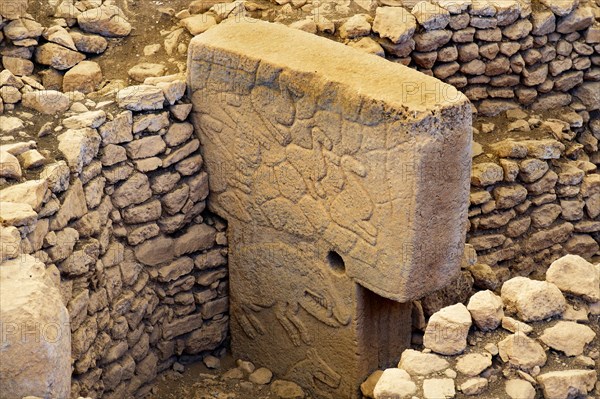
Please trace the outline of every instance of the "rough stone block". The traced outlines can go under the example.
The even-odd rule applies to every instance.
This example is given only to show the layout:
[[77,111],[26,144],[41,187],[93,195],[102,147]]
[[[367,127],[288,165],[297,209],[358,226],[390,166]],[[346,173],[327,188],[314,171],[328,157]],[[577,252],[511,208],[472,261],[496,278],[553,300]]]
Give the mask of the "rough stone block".
[[[408,302],[442,287],[457,276],[462,253],[469,190],[471,113],[467,99],[451,86],[407,68],[304,32],[266,22],[220,24],[191,40],[188,72],[194,107],[193,118],[209,177],[210,195],[208,203],[212,210],[229,221],[230,267],[233,347],[237,354],[273,368],[274,372],[309,389],[315,396],[356,398],[359,384],[371,369],[386,365],[407,344],[410,315]],[[377,341],[386,342],[387,353],[371,346]],[[378,74],[364,74],[375,69]]]

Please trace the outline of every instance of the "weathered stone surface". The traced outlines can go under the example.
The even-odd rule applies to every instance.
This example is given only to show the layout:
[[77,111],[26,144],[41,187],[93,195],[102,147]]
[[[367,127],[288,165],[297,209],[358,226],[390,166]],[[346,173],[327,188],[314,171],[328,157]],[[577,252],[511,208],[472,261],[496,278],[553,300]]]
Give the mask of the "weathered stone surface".
[[70,91],[78,91],[84,93],[89,93],[95,91],[103,80],[103,76],[101,68],[96,62],[88,61],[83,61],[78,64],[65,73],[63,80],[63,91],[67,92]]
[[378,7],[373,22],[373,31],[379,34],[380,37],[389,39],[394,43],[401,43],[405,42],[413,36],[416,28],[416,19],[411,13],[401,7]]
[[80,129],[70,129],[58,136],[59,143],[58,148],[63,154],[72,172],[81,173],[84,166],[87,166],[98,153],[101,139],[95,129],[89,128],[84,128]]
[[48,188],[48,183],[44,180],[31,180],[26,182],[8,187],[0,190],[0,202],[27,203],[37,212],[40,210],[46,197],[46,195]]
[[492,365],[492,356],[487,353],[471,353],[466,355],[460,356],[457,360],[456,367],[457,371],[467,376],[471,377],[476,376],[480,374],[485,370]]
[[[351,398],[357,394],[357,382],[367,377],[358,370],[374,369],[374,358],[350,356],[341,355],[341,341],[357,342],[356,332],[375,338],[375,328],[354,324],[350,304],[363,302],[350,287],[357,282],[368,289],[371,317],[395,320],[409,316],[400,303],[422,295],[457,276],[464,229],[470,160],[470,109],[465,96],[434,79],[376,57],[365,57],[361,51],[300,31],[262,22],[217,25],[191,41],[189,55],[189,83],[195,110],[194,121],[211,187],[210,209],[228,220],[229,252],[231,292],[233,344],[237,357],[256,359],[276,373],[297,382],[317,397],[320,389],[306,370],[307,363],[331,358],[342,359],[340,364],[330,364],[330,395]],[[463,128],[452,132],[441,123],[444,144],[433,137],[430,128],[419,132],[421,123],[447,117]],[[439,217],[440,236],[418,239],[432,221],[421,217],[428,208]],[[301,306],[311,317],[302,313],[290,321],[285,303]],[[266,283],[273,310],[254,312],[255,305],[265,302]],[[305,119],[315,121],[311,130],[289,128]],[[407,161],[420,171],[413,178],[401,170]],[[247,99],[237,107],[227,103],[228,93]],[[389,344],[400,349],[407,334],[400,333]],[[274,254],[267,259],[285,259],[283,268],[261,256],[265,251]],[[443,186],[446,193],[444,200],[427,194]],[[247,132],[268,130],[264,148],[262,139]],[[416,94],[405,97],[406,84],[415,84]],[[389,178],[410,181],[390,189]],[[359,80],[355,77],[375,68],[380,72]],[[438,93],[441,87],[449,94],[428,96],[426,88]],[[321,155],[330,151],[339,162],[330,162]],[[450,197],[465,205],[464,210],[451,205]],[[424,261],[431,265],[425,275],[419,271]],[[390,164],[384,161],[388,155],[403,161]],[[215,61],[215,56],[228,58],[227,66]],[[261,148],[261,160],[248,148]],[[410,137],[423,142],[418,152]],[[324,53],[336,54],[335,59],[315,56]],[[403,254],[403,267],[398,267],[397,254]],[[339,63],[352,66],[340,74]],[[393,216],[393,209],[403,208],[402,215]],[[280,336],[278,340],[265,340],[263,336]],[[392,36],[400,42],[405,31]],[[373,95],[365,98],[363,84]],[[406,111],[414,122],[405,123]],[[312,342],[308,353],[303,343]],[[223,73],[206,73],[207,68]],[[270,284],[275,275],[280,283]],[[262,126],[251,130],[242,126]],[[320,359],[313,358],[312,348]],[[278,358],[275,366],[269,359]]]
[[409,374],[405,370],[394,368],[383,370],[383,373],[374,388],[374,399],[382,399],[394,397],[395,398],[404,398],[411,397],[417,390],[416,384],[412,381]]
[[115,191],[113,197],[112,197],[114,205],[119,208],[123,208],[127,206],[141,203],[152,197],[152,192],[150,188],[149,181],[146,174],[136,173],[119,186]]
[[21,254],[21,236],[19,231],[16,227],[12,226],[4,227],[0,226],[0,263],[7,259],[13,259]]
[[560,321],[552,327],[545,329],[539,339],[551,348],[564,353],[568,356],[577,356],[582,354],[586,344],[590,343],[594,339],[596,335],[590,327],[573,322],[564,321]]
[[528,337],[522,333],[517,333],[507,337],[498,343],[499,354],[502,360],[509,363],[514,367],[523,369],[524,370],[530,370],[536,366],[541,367],[545,365],[547,358],[546,352],[541,345],[531,338]]
[[0,266],[0,315],[5,331],[0,352],[0,386],[10,397],[19,398],[31,395],[42,397],[69,397],[71,388],[71,338],[68,312],[63,303],[61,295],[53,280],[46,272],[45,265],[29,255],[25,255],[17,259],[3,262]]
[[520,318],[524,321],[539,321],[560,314],[565,310],[566,302],[564,297],[556,285],[546,282],[532,280],[525,277],[516,277],[505,282],[501,290],[501,295],[506,307],[507,311],[517,313]]
[[506,382],[505,387],[505,391],[511,399],[535,399],[536,391],[530,382],[523,380],[515,379],[511,379]]
[[90,111],[81,113],[70,117],[63,120],[62,123],[67,129],[79,129],[89,127],[93,128],[97,128],[101,126],[106,120],[106,112],[102,110],[96,111]]
[[93,8],[83,12],[77,17],[77,21],[80,28],[87,32],[99,34],[108,37],[121,37],[129,35],[132,29],[131,25],[127,20],[125,15],[119,7],[114,5],[112,6],[102,6],[98,8]]
[[568,399],[575,396],[583,396],[592,391],[597,381],[597,372],[593,370],[566,370],[564,371],[555,371],[542,374],[537,377],[537,381],[541,385],[545,398],[550,399]]
[[455,396],[455,383],[453,379],[449,378],[438,378],[434,379],[427,379],[423,381],[423,394],[425,399],[452,398]]
[[402,354],[398,367],[399,368],[404,370],[410,374],[415,376],[422,375],[429,375],[447,369],[449,365],[448,361],[435,354],[429,353],[424,353],[411,349],[407,349]]
[[551,283],[555,284],[561,291],[580,296],[592,302],[600,301],[600,276],[595,266],[579,256],[575,255],[566,255],[552,263],[546,273],[546,280]]
[[495,330],[500,324],[504,315],[502,298],[496,295],[490,290],[476,292],[470,299],[467,307],[476,326],[483,331]]
[[81,180],[77,178],[70,186],[66,194],[64,194],[64,200],[62,201],[62,205],[52,221],[51,225],[52,229],[56,230],[64,228],[70,221],[83,216],[88,212],[83,186]]
[[463,352],[467,345],[466,340],[469,329],[472,323],[471,315],[465,306],[461,304],[456,304],[442,309],[432,315],[427,326],[423,340],[423,345],[435,352],[445,355],[454,355]]
[[52,90],[44,90],[40,91],[28,92],[23,94],[22,101],[23,106],[34,109],[39,112],[51,115],[64,112],[70,107],[70,101],[68,96],[58,91]]
[[133,111],[141,111],[162,109],[164,104],[165,99],[163,91],[159,87],[148,85],[140,85],[136,86],[130,86],[120,90],[117,94],[117,100],[120,107]]
[[37,47],[35,54],[35,59],[39,64],[46,65],[58,70],[67,70],[73,67],[86,58],[83,54],[54,43],[47,43]]
[[0,177],[12,179],[20,179],[22,176],[22,170],[19,162],[17,158],[11,154],[5,151],[0,151]]
[[37,214],[30,205],[22,203],[2,202],[0,204],[0,223],[11,226],[21,226],[30,224],[37,219]]

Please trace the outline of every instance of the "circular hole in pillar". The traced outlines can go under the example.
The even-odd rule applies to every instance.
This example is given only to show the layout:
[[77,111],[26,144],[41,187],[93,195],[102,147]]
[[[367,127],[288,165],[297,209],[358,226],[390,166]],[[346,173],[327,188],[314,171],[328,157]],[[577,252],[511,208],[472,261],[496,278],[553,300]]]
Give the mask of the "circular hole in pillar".
[[327,255],[327,261],[332,269],[336,272],[341,274],[345,272],[345,263],[342,257],[335,251],[329,251]]

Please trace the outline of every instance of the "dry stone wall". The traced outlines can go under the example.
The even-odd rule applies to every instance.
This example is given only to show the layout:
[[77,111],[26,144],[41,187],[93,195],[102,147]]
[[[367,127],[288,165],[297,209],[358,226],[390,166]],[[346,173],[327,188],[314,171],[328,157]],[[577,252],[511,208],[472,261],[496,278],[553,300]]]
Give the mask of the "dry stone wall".
[[[585,1],[567,0],[558,2],[519,0],[487,1],[419,1],[383,2],[391,6],[376,7],[373,2],[357,2],[368,10],[370,14],[359,14],[338,22],[335,34],[350,45],[410,66],[456,87],[465,93],[483,115],[493,115],[520,106],[530,106],[537,111],[568,105],[573,102],[584,105],[590,110],[600,108],[600,44],[599,3],[594,0]],[[322,13],[315,13],[315,29],[328,26]],[[312,26],[305,21],[291,25],[299,29],[310,30]]]
[[[472,173],[472,188],[470,202],[470,232],[468,241],[478,253],[479,264],[470,267],[477,287],[495,290],[510,275],[527,275],[542,276],[545,271],[541,264],[548,264],[566,253],[579,255],[589,260],[598,253],[600,238],[600,175],[594,162],[590,162],[585,150],[597,154],[597,139],[588,131],[579,135],[581,143],[548,138],[533,140],[522,134],[518,134],[522,139],[505,139],[485,147],[493,157],[484,162],[475,163]],[[536,130],[555,131],[561,137],[575,135],[568,123],[561,120],[552,119],[541,122],[519,111],[507,114],[513,127],[528,119]]]
[[[224,222],[204,212],[209,183],[192,125],[186,121],[192,105],[180,101],[187,85],[175,75],[148,84],[130,87],[117,95],[118,106],[112,101],[97,103],[82,96],[71,98],[70,109],[59,121],[44,126],[43,132],[51,130],[57,141],[45,142],[45,149],[38,148],[35,141],[21,141],[17,130],[14,136],[5,135],[0,150],[1,169],[0,214],[2,241],[2,259],[8,261],[24,254],[31,254],[60,276],[60,288],[70,316],[73,370],[72,397],[129,398],[149,392],[149,383],[162,371],[172,366],[178,355],[199,355],[218,349],[226,338],[228,326],[227,245]],[[41,95],[37,100],[50,107],[57,105]],[[30,121],[23,117],[21,129],[31,131]],[[33,166],[27,161],[33,157],[42,160]]]

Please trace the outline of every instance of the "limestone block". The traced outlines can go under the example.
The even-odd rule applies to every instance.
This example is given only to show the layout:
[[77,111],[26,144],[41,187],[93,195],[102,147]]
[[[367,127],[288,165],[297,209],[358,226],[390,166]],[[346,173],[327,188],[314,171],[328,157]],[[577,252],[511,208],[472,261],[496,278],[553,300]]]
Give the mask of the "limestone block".
[[14,20],[22,17],[26,13],[28,5],[28,0],[0,0],[0,16],[10,20]]
[[[359,342],[357,333],[375,343],[394,329],[392,322],[411,315],[403,304],[442,287],[457,276],[462,253],[470,170],[471,114],[467,99],[452,87],[410,69],[301,31],[263,22],[223,23],[194,38],[190,44],[188,77],[194,108],[193,119],[209,177],[211,210],[229,221],[228,231],[234,352],[271,368],[274,373],[297,382],[315,395],[354,398],[367,370],[377,369],[380,359],[361,344],[351,351],[359,356],[345,356],[348,347],[340,342]],[[404,350],[409,334],[395,332],[386,345]],[[163,168],[184,158],[177,153],[194,144],[194,140],[164,159]],[[444,199],[431,194],[442,190]],[[363,74],[369,70],[379,70],[379,74]],[[268,336],[279,336],[275,344]]]
[[0,315],[3,331],[3,342],[0,348],[0,390],[5,399],[18,399],[30,395],[41,397],[66,398],[70,396],[71,380],[71,340],[69,315],[62,301],[60,292],[45,269],[45,265],[29,255],[0,263]]

